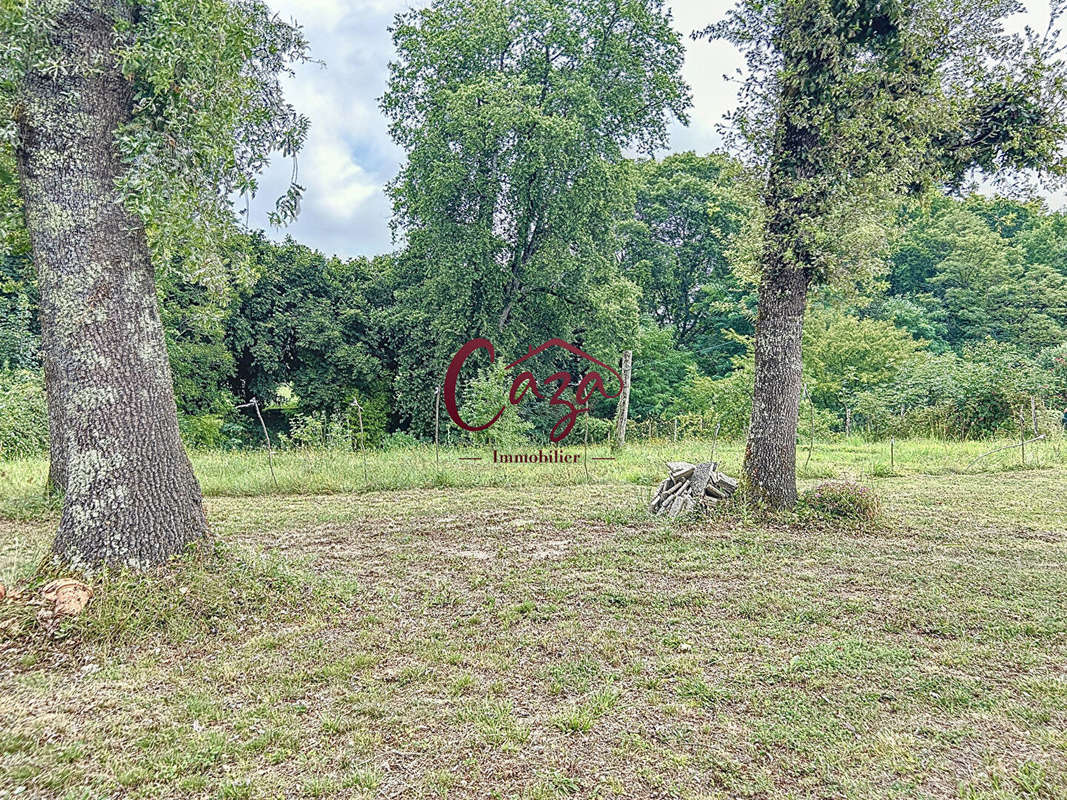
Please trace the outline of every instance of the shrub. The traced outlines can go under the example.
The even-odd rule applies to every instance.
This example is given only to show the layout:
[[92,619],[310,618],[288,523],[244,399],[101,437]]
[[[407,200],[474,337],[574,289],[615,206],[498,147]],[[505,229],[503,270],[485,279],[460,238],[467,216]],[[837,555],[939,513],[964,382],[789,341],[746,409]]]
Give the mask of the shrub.
[[395,431],[385,436],[382,441],[383,448],[387,450],[400,449],[409,449],[419,446],[419,440],[411,434],[405,431]]
[[484,425],[500,413],[495,423],[482,431],[468,432],[468,437],[477,444],[498,447],[516,447],[526,444],[534,426],[520,416],[518,407],[507,402],[511,378],[505,372],[502,363],[498,363],[483,370],[467,385],[463,398],[462,417],[472,425]]
[[34,456],[46,450],[48,446],[48,426],[46,405],[42,378],[39,372],[26,370],[0,370],[0,459],[24,458]]
[[179,428],[184,445],[189,448],[221,448],[227,440],[223,432],[224,419],[220,416],[212,414],[202,414],[200,415],[179,417]]
[[799,500],[798,509],[801,513],[807,512],[820,517],[867,522],[873,522],[880,518],[882,513],[880,500],[869,487],[850,482],[828,482],[804,493]]

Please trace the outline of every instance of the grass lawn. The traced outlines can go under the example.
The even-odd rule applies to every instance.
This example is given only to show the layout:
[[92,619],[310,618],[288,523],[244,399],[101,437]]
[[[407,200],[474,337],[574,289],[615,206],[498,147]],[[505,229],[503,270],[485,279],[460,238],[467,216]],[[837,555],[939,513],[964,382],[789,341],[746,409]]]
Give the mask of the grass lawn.
[[[197,455],[216,545],[180,561],[168,577],[107,576],[83,616],[46,639],[25,609],[0,646],[0,797],[661,798],[1067,798],[1067,469],[1053,444],[1028,455],[1029,469],[1016,469],[1018,450],[963,469],[986,446],[898,443],[892,470],[887,446],[847,442],[817,446],[804,481],[849,474],[864,478],[886,500],[888,523],[865,528],[786,516],[770,520],[726,515],[706,522],[649,520],[643,505],[667,455],[706,457],[693,443],[634,448],[617,461],[553,472],[546,465],[497,469],[427,452],[372,458],[365,484],[360,456],[292,454],[278,457],[276,491],[262,456]],[[56,523],[55,510],[35,500],[43,463],[0,464],[0,581],[31,574]],[[720,444],[720,455],[736,466],[740,447]]]

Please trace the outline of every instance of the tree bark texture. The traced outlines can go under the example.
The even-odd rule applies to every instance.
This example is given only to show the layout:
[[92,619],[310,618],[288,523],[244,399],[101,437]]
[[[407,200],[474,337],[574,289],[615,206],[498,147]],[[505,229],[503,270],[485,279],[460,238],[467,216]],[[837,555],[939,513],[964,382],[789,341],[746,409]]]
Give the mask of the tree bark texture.
[[817,226],[826,209],[827,187],[819,178],[824,167],[826,127],[814,109],[832,108],[842,49],[839,35],[828,29],[824,5],[798,2],[787,5],[788,20],[774,45],[783,53],[782,85],[779,90],[778,111],[764,197],[766,216],[763,259],[754,347],[755,375],[753,402],[744,466],[748,493],[755,503],[774,509],[792,508],[796,502],[796,440],[799,404],[802,392],[802,338],[804,313],[813,272],[812,225]]
[[779,266],[765,270],[761,281],[754,348],[755,376],[752,412],[744,465],[748,489],[753,499],[772,508],[791,508],[797,500],[796,477],[796,441],[799,401],[802,393],[802,328],[810,277],[806,271]]
[[125,209],[115,185],[123,170],[115,145],[115,131],[130,118],[134,91],[113,57],[116,20],[129,20],[135,5],[121,0],[70,0],[62,4],[50,41],[65,70],[54,77],[35,72],[26,75],[18,114],[19,134],[17,153],[24,207],[40,289],[42,341],[52,445],[52,477],[66,492],[53,553],[76,566],[115,565],[144,566],[161,562],[207,533],[200,489],[180,440],[172,380],[144,226]]

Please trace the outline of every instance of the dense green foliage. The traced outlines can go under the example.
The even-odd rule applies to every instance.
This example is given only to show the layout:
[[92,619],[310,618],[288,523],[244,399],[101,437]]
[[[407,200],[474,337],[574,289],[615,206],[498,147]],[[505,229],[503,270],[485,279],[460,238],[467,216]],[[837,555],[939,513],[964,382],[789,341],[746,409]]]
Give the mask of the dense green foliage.
[[48,426],[43,387],[41,377],[36,371],[24,370],[10,370],[0,367],[0,458],[23,458],[35,455],[45,449],[48,443]]
[[391,188],[396,224],[405,234],[408,248],[397,262],[397,300],[406,310],[392,321],[405,335],[406,345],[398,354],[395,400],[404,423],[425,433],[434,384],[458,345],[475,336],[485,336],[507,351],[559,337],[611,358],[631,338],[637,322],[636,292],[611,259],[616,222],[630,213],[632,172],[622,155],[627,146],[649,151],[665,144],[669,116],[684,118],[690,95],[679,74],[684,49],[659,0],[619,3],[597,0],[545,3],[538,0],[438,0],[426,8],[399,15],[392,30],[397,55],[381,105],[397,143],[406,149],[408,158]]
[[[453,352],[475,335],[497,345],[496,365],[475,358],[464,374],[460,401],[473,418],[494,413],[511,382],[499,367],[549,338],[564,338],[613,365],[624,348],[635,351],[631,417],[638,421],[696,414],[726,435],[743,435],[751,412],[753,325],[767,207],[759,202],[759,182],[740,160],[722,153],[627,158],[663,146],[670,117],[684,118],[690,97],[680,74],[682,47],[659,0],[615,4],[600,0],[548,4],[526,0],[441,0],[398,17],[392,31],[397,53],[381,107],[408,159],[391,187],[399,245],[395,253],[345,260],[232,226],[231,193],[254,190],[254,174],[269,149],[293,150],[305,123],[271,94],[276,76],[304,52],[298,31],[263,18],[258,3],[238,4],[244,16],[222,21],[221,0],[203,5],[202,16],[181,24],[173,2],[154,4],[156,15],[124,54],[139,85],[139,114],[153,102],[190,145],[186,161],[160,151],[160,133],[136,124],[120,141],[153,205],[141,209],[151,228],[182,431],[189,443],[215,447],[260,446],[264,438],[249,401],[256,398],[276,445],[358,447],[432,436],[437,388]],[[803,229],[824,278],[847,278],[815,291],[806,319],[800,435],[844,430],[970,438],[1017,431],[1033,397],[1038,412],[1067,406],[1067,214],[1049,211],[1040,201],[971,194],[960,197],[916,183],[907,196],[893,190],[903,174],[872,173],[840,184],[819,184],[818,226]],[[36,288],[21,228],[4,225],[6,255],[0,263],[0,363],[8,419],[34,421],[16,436],[12,422],[0,443],[7,455],[42,445]],[[179,42],[224,41],[235,65],[246,54],[251,30],[270,42],[259,87],[231,99],[212,89],[207,119],[190,118],[189,93],[210,83],[205,64],[161,60]],[[875,93],[879,106],[864,110],[883,128],[841,131],[827,158],[841,169],[860,149],[898,147],[901,157],[932,152],[923,132],[908,126],[889,131],[905,100]],[[952,107],[917,105],[909,113],[968,131],[983,118],[977,106],[1027,78],[1005,74],[972,97],[980,72],[973,63],[948,86]],[[1029,156],[1058,140],[1057,119],[1035,121],[1046,134],[1025,151],[1005,140],[983,152],[958,153],[940,166],[949,188],[959,188],[963,166],[1027,168]],[[559,412],[529,398],[475,441],[505,444],[546,437]],[[750,147],[766,156],[773,144],[757,124],[773,86],[745,97],[738,122]],[[9,222],[20,217],[9,152],[0,148],[0,214]],[[581,363],[555,352],[533,361],[534,374],[584,370]],[[755,5],[743,7],[716,35],[769,23]],[[1039,59],[987,30],[993,55]],[[857,102],[875,78],[863,72],[840,103]],[[244,137],[258,144],[231,164],[222,151]],[[256,108],[278,112],[276,130],[256,129]],[[442,439],[463,440],[441,409]],[[198,161],[219,165],[211,175],[188,176]],[[592,414],[608,420],[615,403],[598,400]],[[167,173],[186,182],[152,195]],[[914,57],[934,58],[918,40]],[[911,162],[909,176],[934,173]],[[220,87],[238,79],[223,70]]]
[[[882,280],[846,297],[826,291],[814,299],[805,331],[805,382],[813,408],[801,405],[801,436],[807,436],[813,412],[818,435],[850,426],[873,435],[928,435],[967,438],[1017,431],[1033,396],[1039,411],[1067,406],[1067,258],[1067,214],[1048,212],[1041,204],[973,195],[959,201],[945,196],[901,212]],[[375,446],[391,431],[412,430],[423,438],[433,430],[434,374],[427,374],[425,417],[415,426],[401,413],[392,391],[407,384],[403,364],[418,355],[412,323],[420,311],[396,296],[406,254],[345,260],[328,257],[290,240],[275,244],[258,234],[242,237],[238,257],[250,266],[251,278],[224,296],[177,278],[162,282],[164,317],[184,432],[189,443],[214,446],[261,445],[263,436],[251,411],[234,409],[254,396],[267,408],[267,425],[290,445],[358,444],[357,399],[363,409],[365,440]],[[655,298],[662,279],[648,262],[627,269],[644,316],[631,333],[620,334],[614,347],[635,350],[631,416],[637,420],[700,413],[726,435],[743,435],[751,402],[751,325],[754,288],[731,264],[729,233],[705,263],[709,276],[694,277],[693,332],[686,342]],[[0,325],[0,359],[14,370],[38,367],[34,284],[21,260],[7,259],[0,294],[6,310]],[[523,436],[543,437],[559,415],[543,401],[526,401],[483,441],[514,442]],[[510,385],[475,369],[466,402],[490,406]],[[633,174],[650,176],[651,190],[665,191],[662,175],[650,162],[637,162]],[[618,223],[620,241],[631,242],[644,225],[635,215]],[[673,255],[662,241],[655,246],[662,264],[682,264],[691,251]],[[673,174],[679,161],[694,166],[704,159],[687,154],[666,169]],[[700,198],[707,197],[707,185],[682,180]],[[442,408],[440,428],[456,440],[456,433]],[[614,404],[601,401],[593,412],[610,418]],[[725,157],[706,156],[713,175]],[[456,333],[447,342],[453,352],[466,338]]]

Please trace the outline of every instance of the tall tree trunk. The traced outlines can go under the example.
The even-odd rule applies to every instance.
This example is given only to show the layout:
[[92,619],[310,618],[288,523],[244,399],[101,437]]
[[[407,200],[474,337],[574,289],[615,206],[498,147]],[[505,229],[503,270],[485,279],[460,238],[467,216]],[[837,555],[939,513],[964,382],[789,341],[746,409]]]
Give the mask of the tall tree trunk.
[[764,197],[766,216],[763,260],[754,346],[755,374],[752,412],[743,468],[749,493],[753,501],[774,509],[792,508],[797,501],[796,472],[796,440],[799,404],[802,393],[802,343],[803,321],[812,274],[811,225],[822,217],[826,207],[825,190],[816,179],[823,167],[824,133],[819,115],[810,111],[827,105],[826,88],[822,79],[840,54],[831,48],[818,48],[826,22],[825,9],[820,3],[789,3],[790,18],[778,36],[811,43],[812,50],[777,41],[775,47],[784,54],[783,74],[787,76],[779,90],[777,120]]
[[65,68],[53,76],[32,72],[26,76],[19,112],[18,161],[24,207],[40,289],[42,341],[56,478],[65,483],[66,495],[53,553],[76,565],[119,564],[142,566],[161,562],[207,532],[200,489],[179,438],[173,386],[144,228],[140,221],[124,209],[115,185],[123,170],[114,146],[116,129],[130,120],[134,89],[120,72],[114,57],[116,20],[129,21],[135,5],[124,0],[71,0],[64,5],[50,38],[56,57]]
[[790,508],[796,503],[796,439],[799,402],[802,390],[802,327],[810,278],[807,271],[776,264],[765,269],[760,285],[754,350],[755,376],[752,413],[744,463],[745,477],[753,499],[775,509]]

